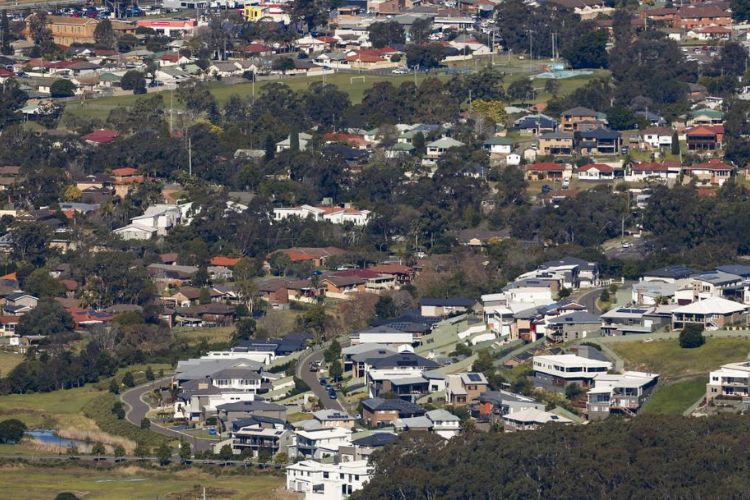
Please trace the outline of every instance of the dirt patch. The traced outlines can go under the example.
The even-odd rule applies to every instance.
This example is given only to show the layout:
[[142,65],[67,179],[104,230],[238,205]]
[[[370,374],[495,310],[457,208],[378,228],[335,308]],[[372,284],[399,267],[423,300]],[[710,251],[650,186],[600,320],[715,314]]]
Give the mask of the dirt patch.
[[208,487],[204,487],[200,485],[193,485],[190,489],[180,492],[170,493],[166,495],[166,498],[172,500],[193,500],[197,498],[226,499],[230,499],[238,492],[235,490],[226,488]]

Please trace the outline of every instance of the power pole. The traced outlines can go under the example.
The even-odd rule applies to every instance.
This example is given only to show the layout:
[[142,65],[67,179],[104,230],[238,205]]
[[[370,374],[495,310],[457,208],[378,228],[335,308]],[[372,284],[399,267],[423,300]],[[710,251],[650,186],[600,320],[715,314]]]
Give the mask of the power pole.
[[189,172],[189,176],[192,177],[192,154],[191,141],[191,137],[188,137],[188,156]]
[[525,30],[529,36],[529,42],[530,46],[529,53],[529,73],[532,73],[533,47],[533,35],[534,31],[530,29]]

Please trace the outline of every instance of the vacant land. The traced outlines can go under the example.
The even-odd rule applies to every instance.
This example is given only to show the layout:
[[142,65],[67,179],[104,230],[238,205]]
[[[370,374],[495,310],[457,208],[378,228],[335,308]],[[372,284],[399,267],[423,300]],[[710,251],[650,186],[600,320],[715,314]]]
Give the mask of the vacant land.
[[173,330],[175,337],[187,339],[190,345],[196,345],[205,339],[209,344],[226,343],[230,341],[235,329],[234,327],[195,328],[185,327],[180,327]]
[[0,376],[5,376],[23,360],[23,355],[12,352],[0,351]]
[[125,467],[111,470],[97,471],[78,467],[52,468],[33,467],[22,465],[8,465],[0,469],[0,482],[3,486],[4,498],[53,499],[58,493],[66,491],[72,492],[80,498],[94,499],[98,498],[117,499],[152,499],[157,498],[186,499],[201,498],[205,487],[205,498],[220,499],[259,499],[292,498],[283,488],[284,482],[282,478],[268,474],[247,476],[228,474],[218,476],[191,469],[177,472],[145,470],[138,467]]
[[609,347],[625,360],[626,369],[648,371],[659,373],[664,378],[672,379],[694,375],[705,374],[725,363],[741,361],[747,358],[750,347],[750,340],[733,338],[709,338],[703,346],[693,349],[684,349],[679,346],[677,340],[664,340],[647,343],[639,342],[610,343]]
[[644,413],[652,413],[676,415],[680,415],[705,394],[708,378],[704,376],[694,378],[660,386],[646,403],[641,411]]

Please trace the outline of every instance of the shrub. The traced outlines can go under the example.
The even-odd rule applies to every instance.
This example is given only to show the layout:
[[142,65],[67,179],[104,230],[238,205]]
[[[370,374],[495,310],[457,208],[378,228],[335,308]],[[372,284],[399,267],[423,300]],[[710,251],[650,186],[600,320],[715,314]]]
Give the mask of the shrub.
[[686,325],[679,335],[679,345],[683,348],[695,348],[699,347],[705,343],[705,338],[703,335],[703,329],[702,325],[694,324]]

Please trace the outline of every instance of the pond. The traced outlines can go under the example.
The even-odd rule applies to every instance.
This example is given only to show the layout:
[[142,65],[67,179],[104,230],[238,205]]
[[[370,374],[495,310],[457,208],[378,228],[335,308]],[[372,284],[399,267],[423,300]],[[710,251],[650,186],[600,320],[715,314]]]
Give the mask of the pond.
[[24,434],[29,438],[35,441],[46,445],[55,446],[61,448],[61,451],[65,451],[74,446],[78,448],[79,452],[89,452],[93,445],[93,443],[80,440],[64,438],[57,435],[56,431],[53,430],[39,429],[37,430],[28,431]]

